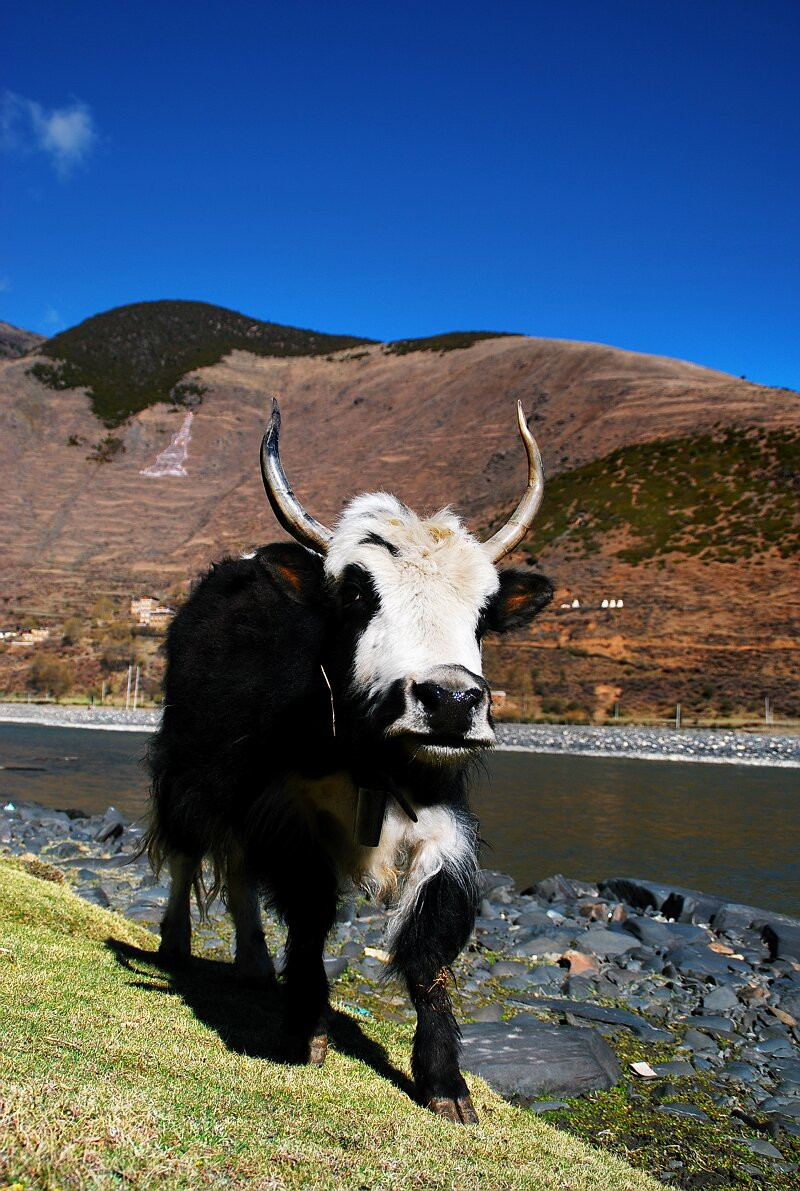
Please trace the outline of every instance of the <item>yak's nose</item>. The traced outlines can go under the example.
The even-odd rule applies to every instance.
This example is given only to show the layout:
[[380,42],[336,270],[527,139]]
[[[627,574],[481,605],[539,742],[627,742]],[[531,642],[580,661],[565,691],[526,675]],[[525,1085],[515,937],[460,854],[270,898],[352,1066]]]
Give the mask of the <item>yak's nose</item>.
[[483,687],[474,686],[453,688],[434,681],[425,681],[412,683],[412,694],[425,710],[429,729],[432,733],[460,735],[468,732],[471,726],[475,709],[488,698],[488,691]]

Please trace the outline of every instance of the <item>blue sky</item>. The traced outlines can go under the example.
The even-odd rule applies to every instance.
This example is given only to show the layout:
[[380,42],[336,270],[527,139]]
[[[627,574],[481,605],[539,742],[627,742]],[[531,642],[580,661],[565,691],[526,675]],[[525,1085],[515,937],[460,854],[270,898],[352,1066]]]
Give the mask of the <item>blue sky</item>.
[[164,297],[202,299],[278,322],[387,339],[458,329],[513,330],[539,336],[588,340],[688,359],[760,381],[800,389],[800,4],[795,0],[516,0],[482,3],[297,0],[291,3],[36,2],[6,9],[2,74],[0,318],[48,334],[118,304]]

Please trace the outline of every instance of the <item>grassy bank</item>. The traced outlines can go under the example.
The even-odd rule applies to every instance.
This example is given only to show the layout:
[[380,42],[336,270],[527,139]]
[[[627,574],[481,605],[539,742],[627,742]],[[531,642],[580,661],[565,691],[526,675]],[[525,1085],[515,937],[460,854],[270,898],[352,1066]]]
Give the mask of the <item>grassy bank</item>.
[[335,1049],[322,1071],[281,1063],[276,1010],[264,1011],[262,995],[236,987],[230,966],[202,960],[186,978],[168,979],[153,961],[154,936],[117,916],[82,902],[59,884],[33,876],[10,861],[0,862],[0,995],[4,1042],[0,1052],[0,1187],[17,1184],[23,1188],[201,1187],[266,1188],[515,1188],[572,1191],[643,1191],[658,1185],[611,1155],[596,1151],[502,1101],[476,1079],[471,1080],[481,1125],[459,1129],[414,1106],[408,1094],[409,1027],[358,1021],[339,1011],[333,1030]]

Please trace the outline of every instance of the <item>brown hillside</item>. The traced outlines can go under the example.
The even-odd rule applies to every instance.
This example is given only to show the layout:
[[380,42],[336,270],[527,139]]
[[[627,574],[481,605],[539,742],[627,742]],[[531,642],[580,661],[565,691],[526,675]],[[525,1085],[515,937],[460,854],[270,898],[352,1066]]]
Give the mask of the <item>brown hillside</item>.
[[0,321],[0,359],[11,359],[16,358],[32,350],[44,341],[44,336],[18,328],[6,322]]
[[[462,351],[389,354],[378,344],[325,357],[262,358],[237,350],[220,363],[192,374],[207,390],[193,420],[186,478],[141,476],[178,430],[186,412],[161,405],[146,409],[110,435],[122,441],[117,451],[79,391],[52,392],[27,374],[31,358],[0,363],[0,457],[7,505],[0,526],[0,565],[8,580],[7,616],[26,609],[42,613],[73,611],[97,592],[163,591],[220,556],[281,536],[262,493],[257,451],[273,394],[282,402],[284,466],[298,494],[315,516],[329,523],[352,493],[383,486],[419,509],[449,503],[481,533],[513,507],[524,482],[524,455],[515,430],[514,403],[521,400],[543,452],[548,475],[554,476],[633,444],[699,434],[721,426],[800,429],[800,398],[793,392],[762,387],[683,362],[592,345],[514,337],[483,340]],[[527,689],[531,708],[541,710],[532,668],[563,689],[566,703],[603,703],[595,687],[642,689],[642,705],[656,699],[651,677],[713,664],[713,675],[746,674],[750,686],[774,670],[782,694],[788,690],[788,620],[798,611],[787,560],[770,556],[723,566],[691,559],[627,566],[603,550],[582,558],[553,541],[542,554],[539,565],[585,605],[617,590],[626,596],[625,614],[547,613],[534,637],[513,652],[490,650],[499,679]],[[521,664],[537,641],[539,663]],[[744,658],[751,637],[756,644],[752,658]]]

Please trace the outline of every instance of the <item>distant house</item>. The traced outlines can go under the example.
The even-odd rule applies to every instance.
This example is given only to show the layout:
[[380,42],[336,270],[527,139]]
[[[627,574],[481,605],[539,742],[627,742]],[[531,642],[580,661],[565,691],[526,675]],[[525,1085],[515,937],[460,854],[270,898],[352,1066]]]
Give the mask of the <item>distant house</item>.
[[24,631],[11,634],[7,637],[12,645],[38,645],[48,640],[52,634],[50,628],[32,628]]
[[160,604],[155,597],[138,597],[132,599],[130,603],[130,615],[136,619],[140,625],[158,629],[166,628],[174,614],[174,610]]

